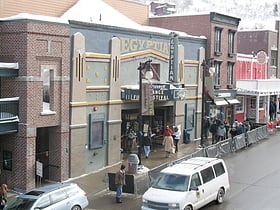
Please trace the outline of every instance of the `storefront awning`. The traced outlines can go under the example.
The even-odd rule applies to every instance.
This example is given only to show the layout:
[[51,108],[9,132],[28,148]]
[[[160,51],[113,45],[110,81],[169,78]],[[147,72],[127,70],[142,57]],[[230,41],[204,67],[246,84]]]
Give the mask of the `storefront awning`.
[[235,99],[226,99],[227,101],[230,105],[238,104],[241,102],[239,100]]
[[228,105],[228,102],[225,100],[214,100],[215,105],[218,106],[223,106]]

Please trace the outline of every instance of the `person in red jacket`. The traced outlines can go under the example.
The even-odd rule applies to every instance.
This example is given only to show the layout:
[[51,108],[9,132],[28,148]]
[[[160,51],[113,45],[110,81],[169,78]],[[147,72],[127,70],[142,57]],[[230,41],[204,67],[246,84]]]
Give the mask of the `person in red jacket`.
[[164,130],[163,137],[170,136],[174,133],[173,132],[171,128],[167,125],[165,129]]

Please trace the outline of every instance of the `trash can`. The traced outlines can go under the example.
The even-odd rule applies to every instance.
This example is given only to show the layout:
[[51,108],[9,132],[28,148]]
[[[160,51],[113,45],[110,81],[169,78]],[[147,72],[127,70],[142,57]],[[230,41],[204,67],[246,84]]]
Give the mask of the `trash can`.
[[193,129],[184,129],[183,142],[186,144],[190,143],[190,139],[191,131]]
[[137,155],[138,154],[130,154],[128,157],[128,173],[131,174],[136,174],[137,172],[138,165],[139,163],[139,159]]

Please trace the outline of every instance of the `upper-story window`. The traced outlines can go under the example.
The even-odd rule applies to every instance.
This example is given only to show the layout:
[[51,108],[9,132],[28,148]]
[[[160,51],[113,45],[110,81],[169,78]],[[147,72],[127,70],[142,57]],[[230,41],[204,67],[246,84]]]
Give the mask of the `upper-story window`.
[[53,66],[47,65],[42,65],[41,68],[41,76],[43,84],[42,97],[42,103],[43,109],[41,114],[54,114],[54,111],[51,111],[55,108],[53,106],[54,102],[53,100],[54,94],[54,72],[54,68],[51,67]]
[[231,58],[234,54],[234,41],[235,31],[229,30],[228,39],[228,54]]
[[227,82],[228,88],[232,88],[233,84],[234,67],[234,63],[232,62],[228,62],[227,71]]
[[220,82],[221,76],[221,62],[217,61],[214,62],[215,71],[214,82],[215,88],[219,88],[221,86]]
[[216,55],[220,55],[222,54],[221,49],[221,45],[222,41],[221,43],[222,33],[222,28],[220,28],[216,27],[215,30],[215,49],[214,47],[215,53]]
[[277,66],[277,50],[271,50],[271,66]]

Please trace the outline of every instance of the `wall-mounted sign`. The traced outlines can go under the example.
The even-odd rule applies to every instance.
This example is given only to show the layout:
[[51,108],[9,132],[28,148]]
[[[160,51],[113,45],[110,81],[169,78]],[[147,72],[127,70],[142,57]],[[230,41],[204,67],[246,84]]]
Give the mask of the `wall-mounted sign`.
[[[176,88],[174,87],[170,88],[172,84],[152,84],[151,87],[153,88],[148,90],[144,89],[145,85],[145,82],[143,85],[143,92],[141,93],[151,94],[152,92],[152,100],[155,101],[162,101],[177,100],[181,100],[185,99],[186,94],[186,90],[182,88]],[[121,95],[121,99],[124,100],[139,100],[139,90],[137,89],[123,89]],[[142,99],[143,97],[144,102],[142,102],[142,106],[144,106],[148,107],[148,101],[149,100],[145,100],[146,95],[143,95]],[[145,101],[147,104],[144,105]],[[152,106],[151,103],[149,106]],[[145,92],[148,91],[148,93]]]

